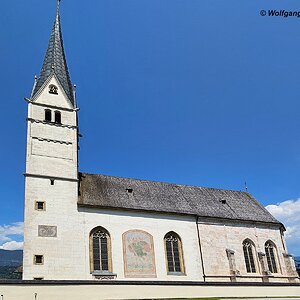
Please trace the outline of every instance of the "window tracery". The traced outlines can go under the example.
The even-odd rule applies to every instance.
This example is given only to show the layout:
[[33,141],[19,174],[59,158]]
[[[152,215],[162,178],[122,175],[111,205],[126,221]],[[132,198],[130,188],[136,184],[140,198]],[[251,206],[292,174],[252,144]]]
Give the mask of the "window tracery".
[[254,244],[249,240],[245,240],[243,243],[243,249],[245,261],[247,273],[256,273],[256,268],[254,258],[255,251]]
[[268,268],[271,273],[277,273],[278,271],[278,270],[275,257],[276,249],[275,245],[270,241],[267,241],[265,244],[265,252],[267,260]]
[[98,227],[92,231],[90,238],[91,248],[91,266],[92,272],[111,272],[111,249],[110,236],[108,232],[108,231],[101,227]]
[[166,234],[165,239],[164,237],[166,255],[167,265],[167,269],[168,273],[184,273],[184,265],[183,256],[182,245],[180,237],[175,233],[173,232],[169,232],[171,233]]

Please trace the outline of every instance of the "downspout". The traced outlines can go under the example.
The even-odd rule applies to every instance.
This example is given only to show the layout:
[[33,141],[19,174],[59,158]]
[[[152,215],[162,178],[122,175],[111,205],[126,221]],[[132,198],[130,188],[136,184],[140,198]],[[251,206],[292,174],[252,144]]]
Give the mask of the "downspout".
[[203,277],[204,282],[206,282],[206,277],[205,273],[204,264],[202,250],[201,244],[200,233],[199,229],[198,222],[199,217],[197,215],[196,217],[196,225],[198,237],[199,248],[200,252],[201,262],[202,267]]

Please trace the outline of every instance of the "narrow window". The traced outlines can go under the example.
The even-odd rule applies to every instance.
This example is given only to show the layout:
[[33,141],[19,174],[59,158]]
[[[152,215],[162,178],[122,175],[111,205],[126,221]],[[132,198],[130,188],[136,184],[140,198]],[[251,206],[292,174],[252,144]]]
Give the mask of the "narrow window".
[[45,209],[45,202],[41,201],[36,201],[35,204],[35,209],[40,211],[44,211]]
[[108,231],[101,227],[96,227],[91,233],[90,237],[91,255],[91,266],[92,272],[112,272],[111,263],[111,247],[110,236],[108,232]]
[[53,180],[55,179],[50,179],[50,183],[53,187],[55,181]]
[[167,272],[170,273],[184,273],[184,267],[183,256],[182,245],[180,237],[175,233],[174,232],[171,232],[167,233],[164,239],[166,256],[167,266]]
[[271,241],[267,241],[265,245],[265,252],[267,260],[268,266],[268,268],[271,273],[277,273],[278,271],[275,258],[276,247],[275,246]]
[[249,240],[245,240],[243,243],[243,249],[245,261],[246,267],[247,272],[250,273],[255,273],[256,271],[254,259],[253,252],[255,253],[254,244]]
[[41,277],[35,277],[32,279],[37,280],[43,280],[45,278]]
[[37,265],[42,265],[44,263],[44,259],[43,255],[34,255],[34,264]]
[[61,124],[61,112],[57,111],[55,111],[55,123],[57,124]]
[[52,120],[52,113],[50,109],[45,109],[45,121],[47,122],[51,122]]

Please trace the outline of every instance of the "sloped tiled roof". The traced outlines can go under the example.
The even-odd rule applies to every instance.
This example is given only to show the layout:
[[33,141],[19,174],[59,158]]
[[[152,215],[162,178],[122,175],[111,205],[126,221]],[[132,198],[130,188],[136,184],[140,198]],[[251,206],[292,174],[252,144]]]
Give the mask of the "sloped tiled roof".
[[[141,210],[157,212],[174,213],[193,215],[204,217],[222,218],[236,220],[263,222],[280,224],[269,212],[248,193],[236,191],[208,188],[142,180],[91,174],[84,173],[80,173],[80,195],[78,205],[120,209]],[[226,203],[221,202],[226,199]],[[128,190],[132,190],[131,194]]]
[[36,94],[51,75],[55,74],[66,94],[73,106],[74,106],[74,101],[72,85],[68,69],[64,50],[60,19],[60,13],[59,6],[60,0],[57,3],[57,11],[55,19],[49,41],[48,46],[39,78],[33,92],[32,97]]

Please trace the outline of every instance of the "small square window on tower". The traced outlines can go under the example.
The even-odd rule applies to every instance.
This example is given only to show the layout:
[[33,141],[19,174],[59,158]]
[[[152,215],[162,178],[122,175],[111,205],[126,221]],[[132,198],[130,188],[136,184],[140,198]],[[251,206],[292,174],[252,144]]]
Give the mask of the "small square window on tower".
[[34,255],[34,264],[37,265],[43,265],[44,263],[44,256],[42,255]]
[[35,209],[40,211],[44,211],[46,210],[46,206],[44,201],[36,201],[35,204]]

